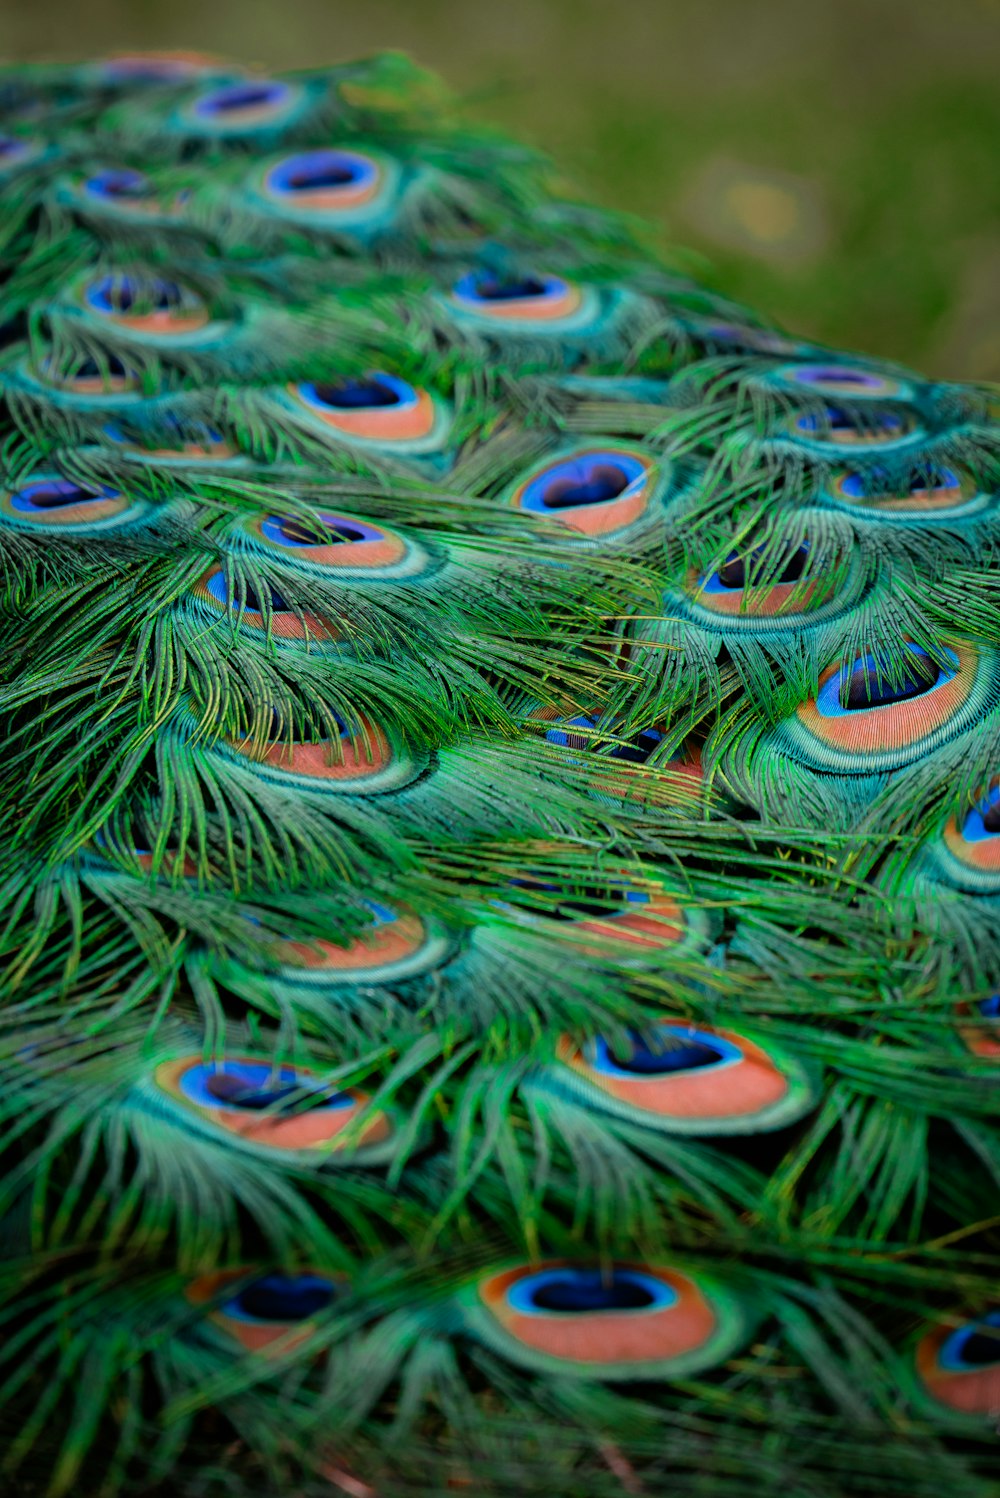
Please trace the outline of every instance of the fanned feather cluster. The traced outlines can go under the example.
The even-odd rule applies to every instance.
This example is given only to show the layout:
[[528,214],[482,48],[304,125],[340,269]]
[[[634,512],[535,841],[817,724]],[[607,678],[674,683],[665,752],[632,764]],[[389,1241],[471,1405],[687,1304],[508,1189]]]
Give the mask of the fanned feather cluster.
[[663,265],[638,227],[565,198],[541,160],[456,118],[438,84],[396,55],[282,78],[171,54],[0,73],[0,534],[3,628],[0,1388],[5,1472],[17,1495],[487,1494],[982,1498],[996,1492],[1000,1375],[1000,944],[1000,410],[993,396],[792,339]]

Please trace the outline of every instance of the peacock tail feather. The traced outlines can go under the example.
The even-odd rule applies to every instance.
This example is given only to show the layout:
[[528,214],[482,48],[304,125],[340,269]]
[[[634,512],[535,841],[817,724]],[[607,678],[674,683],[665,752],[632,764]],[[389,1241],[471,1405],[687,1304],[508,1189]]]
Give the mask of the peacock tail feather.
[[397,55],[274,78],[198,54],[126,54],[88,64],[0,71],[0,535],[5,747],[0,797],[0,1381],[5,1475],[15,1495],[506,1494],[985,1498],[997,1491],[1000,1402],[1000,955],[1000,428],[996,396],[792,338],[663,261],[642,226],[572,201],[540,157],[463,121],[439,83]]

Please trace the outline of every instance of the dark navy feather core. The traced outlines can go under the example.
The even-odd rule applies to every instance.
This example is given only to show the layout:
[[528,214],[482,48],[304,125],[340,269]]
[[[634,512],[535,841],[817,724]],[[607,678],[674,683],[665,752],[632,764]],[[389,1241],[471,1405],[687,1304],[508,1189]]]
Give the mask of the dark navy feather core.
[[602,1047],[616,1070],[636,1075],[655,1076],[684,1071],[689,1071],[718,1064],[724,1057],[724,1046],[712,1044],[707,1038],[684,1036],[682,1032],[669,1032],[660,1038],[664,1041],[658,1050],[648,1040],[636,1031],[628,1031],[630,1051],[624,1056],[602,1039],[597,1042],[598,1051]]
[[110,314],[124,314],[139,308],[170,312],[182,307],[186,295],[176,282],[157,277],[139,280],[127,275],[107,275],[90,284],[86,293],[87,303],[97,311]]
[[[556,902],[539,912],[549,919],[570,921],[585,918],[607,919],[622,914],[626,905],[648,903],[648,894],[625,887],[577,885]],[[563,886],[528,877],[509,880],[512,886],[542,893],[559,894]]]
[[993,1311],[978,1319],[956,1329],[941,1346],[940,1361],[942,1367],[954,1372],[978,1369],[1000,1364],[1000,1311]]
[[302,1084],[296,1080],[286,1081],[278,1079],[271,1085],[259,1086],[239,1072],[220,1068],[205,1080],[205,1090],[222,1104],[242,1109],[272,1111],[278,1114],[296,1113],[330,1105],[335,1098],[327,1092],[304,1090]]
[[325,531],[293,516],[268,516],[260,528],[268,539],[289,547],[306,547],[345,544],[377,539],[381,533],[360,523],[354,524],[340,518]]
[[798,582],[802,576],[808,559],[808,544],[803,544],[793,555],[787,558],[780,571],[776,574],[768,571],[763,561],[767,554],[765,547],[759,547],[748,554],[731,553],[715,575],[723,588],[736,591],[745,589],[750,584],[768,583],[773,584]]
[[194,111],[196,115],[206,118],[214,118],[245,110],[284,103],[290,94],[289,85],[276,81],[248,82],[228,85],[214,89],[195,102]]
[[854,385],[861,389],[880,389],[885,382],[882,376],[875,375],[854,366],[833,365],[827,366],[815,365],[800,367],[796,372],[796,378],[800,383],[821,385],[835,382],[841,385]]
[[293,197],[301,192],[316,192],[331,188],[366,185],[376,179],[377,171],[375,164],[354,153],[323,149],[318,149],[296,154],[277,164],[268,174],[268,185],[273,191]]
[[822,412],[808,412],[800,414],[795,420],[795,429],[805,435],[822,437],[828,433],[867,433],[878,434],[887,439],[904,434],[905,426],[902,417],[891,411],[872,412],[866,409],[863,415],[852,412],[840,406],[826,405]]
[[520,500],[521,509],[542,514],[614,501],[633,485],[643,482],[647,470],[639,459],[629,454],[606,451],[596,451],[565,458],[551,464],[525,484]]
[[[334,1091],[311,1076],[301,1076],[294,1067],[273,1065],[270,1061],[229,1059],[188,1066],[178,1083],[183,1096],[201,1107],[261,1111],[270,1110],[279,1116],[317,1110],[340,1109],[353,1106],[351,1094]],[[254,924],[260,924],[254,917],[246,917]]]
[[531,1301],[536,1309],[556,1313],[576,1314],[594,1311],[645,1309],[654,1303],[654,1297],[646,1287],[626,1274],[614,1272],[606,1276],[599,1270],[577,1270],[569,1272],[554,1272],[547,1283],[537,1286],[531,1294]]
[[670,1284],[653,1273],[620,1265],[590,1268],[566,1265],[549,1267],[527,1274],[510,1285],[505,1296],[510,1309],[522,1315],[535,1316],[580,1316],[630,1312],[639,1313],[663,1310],[677,1303],[679,1295]]
[[648,729],[638,733],[627,743],[613,746],[609,752],[608,757],[624,762],[642,764],[647,763],[664,737],[658,730]]
[[110,353],[104,356],[103,365],[94,358],[89,356],[85,357],[73,367],[70,379],[120,378],[134,378],[134,375],[117,355]]
[[882,465],[847,474],[840,483],[842,493],[852,499],[876,498],[896,494],[913,494],[940,489],[957,488],[961,482],[958,474],[950,468],[936,465],[906,469],[901,476],[895,476]]
[[[245,610],[251,612],[262,613],[263,607],[260,596],[256,589],[248,584],[244,585],[241,596],[238,584],[231,595],[224,572],[220,571],[213,574],[205,585],[211,596],[224,605],[235,610]],[[267,584],[270,609],[272,613],[283,613],[292,612],[290,606],[279,592],[271,585]]]
[[245,1287],[221,1307],[225,1313],[238,1319],[261,1322],[290,1323],[306,1320],[329,1307],[336,1297],[336,1290],[332,1282],[320,1276],[307,1274],[292,1276],[270,1274],[261,1277]]
[[495,302],[543,297],[549,290],[549,282],[535,276],[508,279],[486,276],[475,279],[471,290],[480,301]]
[[969,811],[962,822],[962,837],[969,842],[979,842],[1000,834],[1000,784],[994,786],[980,804]]
[[398,405],[405,397],[398,387],[401,382],[395,382],[386,377],[373,377],[365,380],[351,380],[336,384],[311,384],[309,389],[316,402],[334,409],[347,410],[390,407]]
[[78,504],[100,502],[118,497],[119,492],[107,487],[87,487],[68,479],[52,478],[27,483],[12,495],[11,502],[15,509],[27,512],[57,509]]
[[148,178],[141,172],[131,169],[110,169],[96,174],[88,179],[85,184],[85,189],[91,196],[112,200],[145,200],[151,195],[152,187]]
[[926,652],[912,645],[907,651],[909,668],[902,676],[896,670],[890,676],[888,660],[877,662],[873,656],[865,656],[855,664],[848,678],[845,707],[850,710],[862,710],[907,701],[922,695],[938,684],[943,673],[941,668]]
[[[629,763],[647,763],[664,737],[662,733],[652,728],[640,731],[625,742],[607,747],[597,735],[597,720],[593,715],[581,714],[571,719],[561,720],[559,724],[546,730],[545,741],[557,746],[584,749],[601,750],[606,757]],[[574,733],[575,728],[584,732]]]
[[454,288],[454,295],[464,302],[487,307],[514,301],[547,301],[563,297],[569,289],[566,281],[557,276],[528,273],[521,275],[513,274],[509,276],[487,272],[471,272],[459,279]]

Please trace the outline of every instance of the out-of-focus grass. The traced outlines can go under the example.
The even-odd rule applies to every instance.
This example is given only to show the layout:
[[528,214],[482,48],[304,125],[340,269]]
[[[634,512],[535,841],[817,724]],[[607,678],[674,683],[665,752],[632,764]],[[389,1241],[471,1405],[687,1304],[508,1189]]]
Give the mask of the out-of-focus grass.
[[0,0],[0,47],[9,58],[66,57],[132,46],[198,46],[275,66],[316,65],[388,46],[403,48],[445,74],[475,112],[553,153],[591,196],[656,220],[669,240],[687,244],[710,260],[712,281],[806,334],[909,361],[942,375],[1000,379],[1000,87],[1000,0],[760,0],[351,0],[86,0]]

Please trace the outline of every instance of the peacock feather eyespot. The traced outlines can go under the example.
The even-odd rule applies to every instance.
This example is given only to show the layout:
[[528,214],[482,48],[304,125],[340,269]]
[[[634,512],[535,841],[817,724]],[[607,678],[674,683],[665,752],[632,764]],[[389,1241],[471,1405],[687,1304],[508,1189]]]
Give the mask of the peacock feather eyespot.
[[919,1385],[934,1403],[958,1415],[996,1419],[1000,1412],[1000,1310],[991,1310],[982,1316],[956,1326],[952,1320],[944,1321],[927,1332],[916,1345],[915,1370]]
[[187,1285],[184,1295],[192,1305],[212,1307],[208,1314],[212,1323],[249,1352],[279,1353],[292,1351],[315,1332],[318,1318],[334,1306],[346,1287],[343,1278],[312,1272],[288,1274],[274,1272],[256,1274],[246,1266],[200,1275]]
[[399,791],[420,777],[426,767],[427,757],[392,747],[384,729],[361,715],[352,729],[334,713],[340,731],[337,738],[321,736],[323,730],[290,729],[276,720],[271,737],[262,743],[251,738],[227,740],[227,747],[248,769],[281,787],[331,795],[377,795]]
[[100,214],[106,218],[140,222],[154,218],[175,218],[183,208],[183,194],[175,193],[172,199],[161,199],[153,182],[144,172],[131,168],[113,167],[101,170],[81,180],[73,190],[72,202],[80,205],[81,210]]
[[987,998],[973,1003],[961,1003],[957,1008],[962,1021],[959,1026],[959,1035],[968,1051],[980,1058],[993,1062],[1000,1061],[1000,993],[996,993]]
[[210,322],[210,312],[202,298],[192,290],[176,281],[156,275],[133,275],[126,273],[108,273],[90,281],[83,289],[83,304],[88,311],[134,333],[155,337],[175,337],[200,331]]
[[[797,629],[805,623],[817,624],[857,604],[865,583],[862,569],[853,562],[843,569],[819,565],[809,572],[810,546],[806,540],[792,553],[768,562],[764,545],[730,553],[716,570],[709,573],[690,568],[685,581],[683,612],[695,620],[731,630],[766,634],[780,628]],[[669,593],[664,604],[668,613],[674,608],[674,600]]]
[[220,70],[220,62],[206,54],[193,51],[141,51],[115,54],[98,63],[95,70],[103,83],[117,86],[136,87],[174,86]]
[[[892,706],[915,699],[933,691],[954,676],[954,672],[920,647],[910,643],[905,648],[905,662],[894,670],[887,657],[870,652],[854,660],[848,673],[843,668],[822,685],[817,698],[817,709],[823,717],[836,717],[848,713]],[[947,654],[951,667],[958,667],[958,658],[950,650]]]
[[267,514],[246,522],[246,531],[264,550],[281,556],[296,568],[345,581],[372,581],[420,576],[433,566],[425,549],[413,540],[385,527],[353,515],[316,511],[314,519],[289,515]]
[[43,141],[28,137],[14,136],[0,132],[0,180],[9,175],[13,175],[37,162],[45,154],[47,147]]
[[[217,428],[196,420],[185,421],[167,412],[161,419],[160,426],[156,433],[143,433],[149,438],[145,445],[131,440],[119,426],[110,422],[102,428],[103,437],[120,448],[133,460],[169,466],[209,463],[244,465],[247,461]],[[170,442],[165,446],[152,446],[157,441]]]
[[690,316],[684,319],[684,326],[689,333],[700,342],[710,347],[747,349],[757,353],[793,357],[810,351],[809,346],[774,330],[702,317]]
[[630,1030],[623,1046],[598,1037],[582,1047],[563,1036],[558,1049],[559,1066],[548,1070],[546,1082],[595,1109],[665,1133],[695,1136],[760,1133],[783,1128],[801,1119],[815,1104],[817,1093],[814,1075],[783,1047],[758,1042],[731,1030],[692,1026],[681,1020],[663,1020],[642,1034]]
[[301,223],[360,229],[372,221],[373,209],[385,207],[385,196],[392,196],[400,174],[395,166],[368,153],[353,149],[316,148],[288,156],[265,168],[260,178],[260,191],[272,203],[280,207],[285,216]]
[[745,1342],[751,1329],[741,1300],[713,1278],[661,1264],[618,1262],[596,1266],[561,1259],[518,1264],[490,1271],[464,1289],[459,1298],[467,1331],[502,1357],[529,1370],[608,1380],[685,1378],[725,1361]]
[[980,493],[970,475],[952,466],[932,462],[915,465],[898,475],[883,467],[842,470],[833,476],[829,496],[841,507],[856,514],[863,513],[887,520],[939,519],[983,509],[989,502],[989,497]]
[[418,389],[399,377],[379,371],[361,377],[325,382],[302,382],[289,385],[287,393],[298,413],[307,417],[310,425],[333,434],[338,440],[374,450],[385,447],[402,455],[418,455],[441,448],[450,423],[445,405],[428,390]]
[[857,364],[830,361],[825,363],[803,363],[787,364],[771,372],[770,381],[790,388],[807,391],[822,397],[848,397],[853,400],[873,400],[904,399],[912,397],[912,387],[907,383]]
[[120,397],[128,404],[141,397],[142,382],[139,373],[128,365],[117,355],[107,352],[99,359],[93,356],[78,357],[67,367],[60,367],[49,358],[43,358],[34,374],[41,383],[49,389],[58,393],[60,402],[77,402],[82,406],[97,402],[117,404]]
[[89,196],[105,201],[143,205],[149,201],[153,194],[152,182],[143,172],[129,168],[112,168],[100,171],[85,180],[83,190]]
[[0,492],[0,519],[19,528],[77,535],[84,535],[111,528],[139,518],[148,512],[148,506],[142,502],[130,500],[121,492],[109,486],[85,484],[53,474],[35,475],[14,491]]
[[211,87],[197,93],[182,109],[181,116],[184,122],[197,128],[201,133],[218,137],[233,137],[283,126],[299,113],[308,96],[302,85],[279,79],[249,78]]
[[541,273],[517,274],[506,276],[486,271],[472,271],[461,277],[452,288],[450,302],[452,308],[467,318],[484,325],[497,324],[515,327],[559,330],[561,326],[583,324],[593,315],[597,303],[596,294],[557,275]]
[[585,539],[613,539],[650,517],[660,492],[654,460],[640,449],[609,445],[605,447],[581,447],[558,459],[535,467],[506,491],[506,503],[520,512],[558,523]]
[[940,866],[948,882],[970,893],[985,895],[1000,893],[1000,776],[994,776],[975,804],[963,812],[950,816],[943,827],[938,845],[930,849],[932,861]]
[[593,714],[577,714],[571,717],[559,715],[555,709],[538,709],[530,716],[542,722],[553,722],[554,726],[547,728],[544,737],[546,742],[555,746],[583,750],[604,751],[607,757],[624,763],[645,764],[655,753],[664,736],[657,728],[645,729],[620,742],[613,742],[601,733],[597,716]]
[[554,940],[565,942],[570,950],[590,956],[613,955],[619,960],[651,955],[668,949],[675,953],[682,943],[700,938],[700,924],[675,898],[660,888],[635,888],[624,879],[610,879],[592,887],[553,884],[542,878],[530,876],[510,880],[512,887],[527,891],[529,899],[512,910],[517,920]]
[[267,583],[268,607],[266,618],[262,600],[256,588],[250,584],[234,582],[231,587],[223,568],[210,568],[193,586],[191,595],[218,617],[228,617],[241,628],[259,634],[266,634],[269,628],[271,637],[279,642],[308,641],[321,644],[343,643],[344,635],[333,622],[309,612],[296,611],[273,584]]
[[852,447],[872,450],[889,448],[914,438],[922,429],[915,413],[906,407],[893,407],[873,401],[869,406],[859,402],[855,407],[825,402],[820,409],[808,409],[783,419],[779,427],[780,433],[807,447],[823,451]]
[[975,722],[995,699],[998,687],[998,667],[994,651],[961,642],[932,654],[911,642],[903,642],[901,651],[875,650],[829,666],[820,674],[818,695],[803,704],[776,732],[775,741],[786,752],[820,770],[850,774],[872,774],[911,763]]
[[362,903],[371,920],[355,938],[345,943],[324,940],[284,939],[274,947],[273,958],[283,981],[313,987],[341,984],[402,982],[440,966],[450,954],[451,944],[445,933],[424,921],[410,907],[366,899]]
[[276,1064],[268,1059],[243,1054],[207,1062],[196,1052],[159,1063],[152,1076],[153,1092],[177,1106],[182,1121],[212,1135],[223,1136],[258,1150],[342,1156],[346,1164],[367,1164],[385,1161],[392,1149],[395,1129],[391,1115],[381,1110],[368,1113],[370,1095],[351,1087],[340,1091],[327,1085],[309,1068]]

